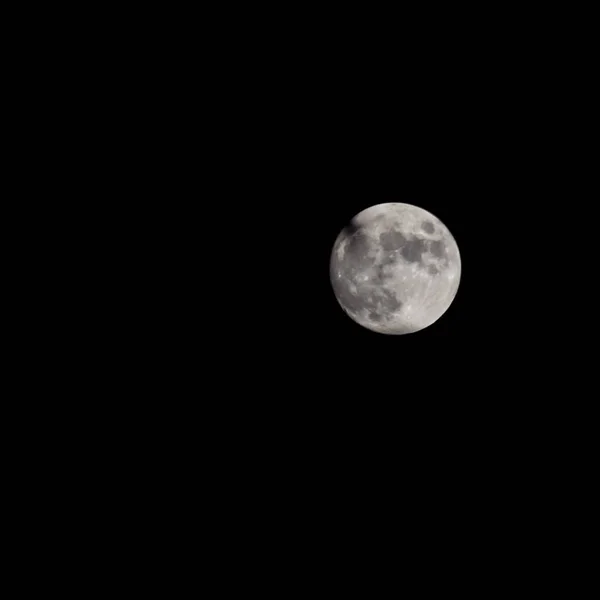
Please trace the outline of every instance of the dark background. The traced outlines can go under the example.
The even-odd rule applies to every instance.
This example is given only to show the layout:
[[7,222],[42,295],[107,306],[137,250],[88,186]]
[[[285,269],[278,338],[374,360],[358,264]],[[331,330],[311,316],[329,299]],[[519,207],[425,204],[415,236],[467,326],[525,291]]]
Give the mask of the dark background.
[[[248,565],[249,578],[298,571],[287,578],[294,585],[316,571],[347,581],[348,564],[364,570],[365,554],[395,573],[426,572],[418,581],[470,582],[476,572],[495,585],[510,573],[530,570],[537,556],[547,580],[548,565],[538,547],[559,557],[587,544],[561,540],[590,530],[582,507],[591,502],[597,451],[595,298],[597,185],[585,190],[583,174],[596,171],[596,139],[585,109],[594,80],[582,57],[593,56],[577,15],[574,25],[552,12],[485,16],[451,6],[416,18],[351,12],[275,15],[272,9],[222,7],[224,15],[166,14],[163,5],[87,17],[65,13],[56,29],[38,10],[29,10],[9,58],[22,83],[5,86],[25,114],[7,113],[28,156],[18,188],[26,219],[8,261],[29,250],[34,266],[22,268],[24,316],[15,323],[32,325],[21,341],[40,361],[23,361],[16,388],[26,400],[12,403],[26,416],[8,453],[23,478],[35,485],[30,512],[49,522],[63,522],[53,503],[73,521],[79,539],[103,540],[128,572],[146,554],[164,571],[165,549],[180,571],[190,564],[206,574],[206,557],[226,571],[219,583],[250,581],[235,564]],[[442,318],[424,331],[404,336],[383,336],[359,327],[339,307],[329,281],[329,257],[338,232],[359,210],[383,202],[409,202],[432,212],[448,226],[460,248],[463,269],[456,299]],[[29,45],[34,17],[49,40]],[[19,466],[19,456],[32,451],[32,468]],[[30,64],[24,69],[15,59],[30,52]]]
[[[53,288],[69,320],[77,313],[71,358],[48,375],[76,389],[77,404],[64,407],[63,423],[83,439],[64,453],[75,457],[91,439],[102,471],[111,483],[106,499],[147,537],[156,540],[158,513],[166,530],[188,532],[194,516],[218,530],[216,546],[256,556],[256,546],[267,538],[275,550],[296,538],[310,545],[310,556],[341,546],[354,549],[359,535],[395,530],[392,548],[408,528],[417,531],[408,553],[443,539],[442,552],[452,556],[468,525],[471,548],[511,535],[545,540],[553,536],[550,499],[574,485],[591,437],[584,435],[594,388],[585,389],[577,370],[594,372],[593,337],[586,327],[593,316],[593,268],[583,278],[572,275],[576,267],[594,267],[581,245],[596,232],[587,219],[580,182],[593,154],[581,152],[589,129],[582,111],[592,79],[575,54],[589,54],[580,35],[574,44],[555,28],[517,14],[506,27],[492,17],[471,26],[467,15],[455,15],[465,28],[447,25],[444,15],[427,15],[417,22],[405,16],[372,25],[346,25],[340,16],[278,19],[253,13],[255,25],[242,14],[226,14],[217,22],[176,15],[172,23],[149,9],[128,19],[116,15],[84,54],[81,40],[62,39],[63,56],[41,52],[34,60],[44,74],[29,101],[48,131],[34,147],[41,156],[57,156],[58,141],[69,150],[42,180],[48,196],[74,192],[76,210],[64,204],[62,226],[82,239],[63,236],[65,275],[76,290],[66,296],[49,253],[42,252],[54,281],[37,295],[57,333],[47,338],[48,356],[64,338],[63,323],[45,299]],[[361,209],[383,202],[409,202],[432,212],[449,227],[461,251],[462,275],[456,299],[441,319],[424,331],[405,336],[377,335],[358,326],[339,308],[329,281],[329,256],[340,229]],[[98,496],[95,470],[87,464],[80,470],[93,476],[92,496]],[[46,410],[62,418],[55,402],[46,402]],[[73,136],[64,133],[66,118],[73,122]],[[81,284],[82,272],[91,279],[89,289]],[[46,202],[46,210],[56,218],[55,204]],[[75,34],[89,40],[84,26]]]

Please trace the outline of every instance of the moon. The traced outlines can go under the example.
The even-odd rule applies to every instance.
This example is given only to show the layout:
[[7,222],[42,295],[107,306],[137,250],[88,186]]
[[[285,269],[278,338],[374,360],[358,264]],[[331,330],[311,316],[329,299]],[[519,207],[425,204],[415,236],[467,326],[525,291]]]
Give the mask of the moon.
[[372,206],[357,214],[338,236],[331,253],[330,268],[331,283],[336,297],[343,310],[357,323],[373,331],[385,334],[409,334],[425,329],[441,318],[451,305],[458,291],[461,273],[461,259],[456,241],[446,226],[434,215],[419,207],[403,203],[385,203]]

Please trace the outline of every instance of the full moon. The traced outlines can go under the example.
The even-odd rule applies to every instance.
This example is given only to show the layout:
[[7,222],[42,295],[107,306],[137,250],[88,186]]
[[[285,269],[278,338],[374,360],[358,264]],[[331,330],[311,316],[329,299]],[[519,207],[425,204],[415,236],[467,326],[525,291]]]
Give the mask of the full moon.
[[385,203],[369,207],[356,215],[337,237],[331,254],[330,267],[331,282],[337,299],[344,311],[357,323],[373,331],[386,334],[408,334],[424,329],[439,319],[449,308],[457,293],[461,274],[461,261],[457,243],[446,226],[436,217],[424,209],[404,203]]

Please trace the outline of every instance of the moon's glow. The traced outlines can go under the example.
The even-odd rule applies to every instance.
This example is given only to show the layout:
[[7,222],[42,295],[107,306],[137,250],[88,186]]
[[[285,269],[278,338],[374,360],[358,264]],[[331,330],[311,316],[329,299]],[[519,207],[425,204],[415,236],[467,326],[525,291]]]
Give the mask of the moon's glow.
[[429,326],[441,317],[450,306],[457,292],[461,274],[461,259],[456,242],[446,226],[435,216],[419,207],[400,203],[385,203],[367,208],[354,217],[349,225],[342,230],[335,242],[331,257],[331,281],[338,301],[347,314],[358,323],[372,330],[383,333],[402,334],[414,332]]

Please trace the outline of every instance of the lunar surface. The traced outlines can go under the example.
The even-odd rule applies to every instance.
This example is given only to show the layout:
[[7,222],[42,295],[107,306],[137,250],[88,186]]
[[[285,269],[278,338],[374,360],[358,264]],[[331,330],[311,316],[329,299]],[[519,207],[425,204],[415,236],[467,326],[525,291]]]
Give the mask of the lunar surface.
[[370,330],[386,334],[406,334],[416,332],[430,326],[446,312],[457,294],[461,273],[461,261],[457,243],[446,226],[435,216],[419,207],[402,203],[386,203],[370,207],[357,214],[337,237],[331,254],[330,269],[332,285],[339,304],[354,321]]

